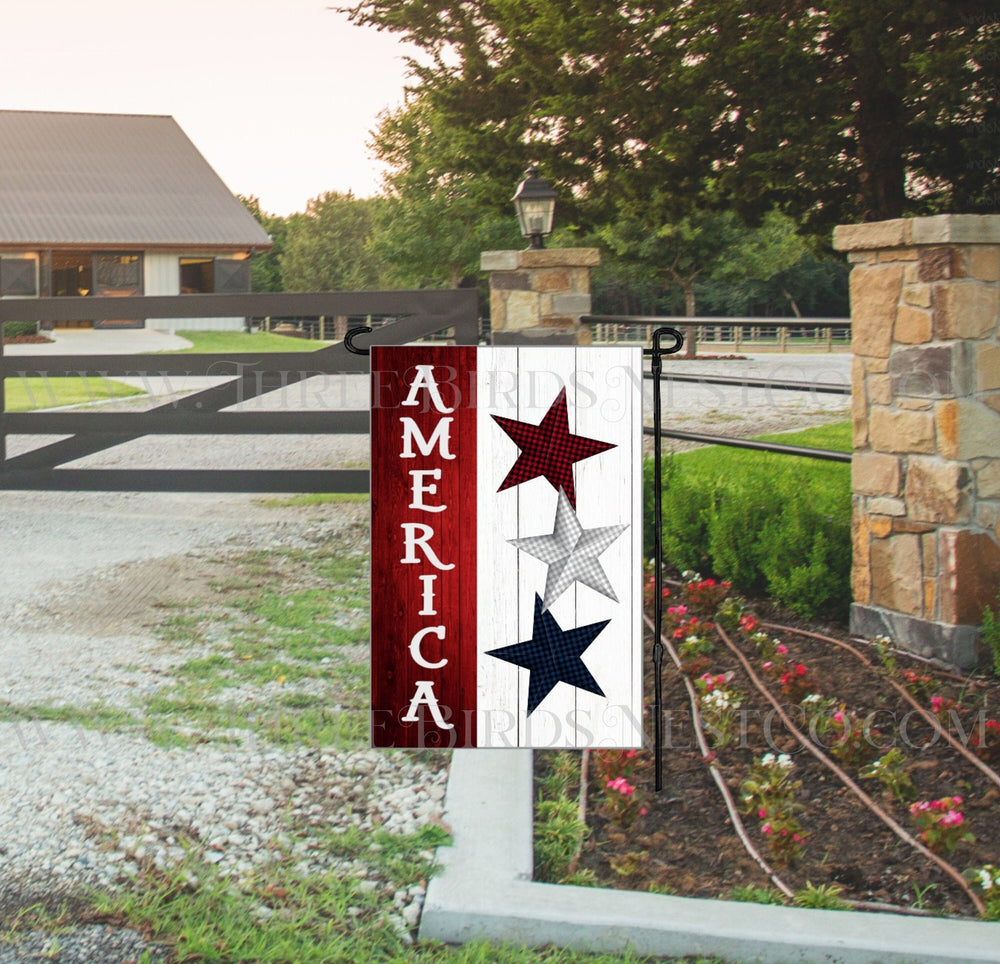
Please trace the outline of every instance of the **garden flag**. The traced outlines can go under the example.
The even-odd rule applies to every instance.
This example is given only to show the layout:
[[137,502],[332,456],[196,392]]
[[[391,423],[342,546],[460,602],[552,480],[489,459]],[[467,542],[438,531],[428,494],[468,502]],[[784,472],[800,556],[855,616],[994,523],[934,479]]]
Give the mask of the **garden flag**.
[[372,744],[378,747],[638,747],[642,740],[642,623],[641,574],[642,354],[639,348],[417,346],[372,348],[371,472]]

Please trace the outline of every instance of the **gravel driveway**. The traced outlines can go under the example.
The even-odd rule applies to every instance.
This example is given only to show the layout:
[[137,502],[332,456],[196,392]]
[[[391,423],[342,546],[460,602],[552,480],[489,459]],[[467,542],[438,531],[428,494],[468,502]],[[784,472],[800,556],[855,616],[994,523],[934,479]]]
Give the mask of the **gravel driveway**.
[[[196,598],[227,553],[301,545],[320,538],[354,540],[366,524],[367,505],[272,508],[241,495],[54,493],[0,492],[0,707],[8,710],[0,731],[0,909],[4,917],[39,898],[50,901],[89,885],[121,885],[147,856],[163,866],[178,858],[179,826],[193,831],[223,868],[236,875],[261,867],[286,829],[288,815],[323,820],[327,825],[412,831],[442,816],[444,770],[415,757],[354,749],[279,748],[250,740],[239,746],[209,744],[187,749],[164,749],[133,733],[100,732],[67,722],[11,720],[10,707],[122,705],[163,685],[179,655],[165,650],[151,628],[163,603]],[[78,463],[96,466],[322,467],[367,464],[367,437],[185,438],[145,438]],[[664,390],[664,417],[678,428],[742,435],[790,429],[843,417],[850,402],[845,396],[677,384]],[[676,370],[847,382],[850,355],[764,356],[741,362],[676,362]],[[60,936],[58,961],[96,964],[135,958],[146,946],[136,934],[93,925]],[[26,937],[19,947],[0,945],[0,963],[36,960],[47,938]],[[423,892],[399,894],[394,903],[400,929],[416,926]],[[356,380],[343,390],[351,406],[364,405],[364,383]],[[301,840],[303,859],[329,862]],[[115,830],[117,843],[110,847],[94,829]],[[29,447],[26,439],[13,439],[10,455]],[[286,397],[278,407],[301,404]]]
[[[172,666],[185,655],[164,647],[150,626],[164,616],[160,606],[199,597],[209,579],[217,578],[228,555],[342,538],[353,546],[367,525],[367,505],[323,505],[320,509],[264,507],[247,495],[1,493],[0,499],[0,709],[8,708],[0,729],[0,920],[41,899],[50,906],[86,887],[127,886],[145,858],[164,868],[183,860],[182,838],[200,840],[208,859],[236,878],[264,869],[276,846],[288,846],[288,822],[412,833],[442,815],[445,770],[406,755],[351,748],[276,747],[261,740],[170,749],[154,745],[134,732],[102,731],[68,722],[10,720],[10,708],[57,707],[127,706],[169,682]],[[58,962],[96,964],[136,959],[146,945],[134,934],[115,928],[87,925],[59,938]],[[52,939],[34,934],[17,947],[0,947],[0,963],[36,960]],[[397,894],[395,922],[408,935],[417,923],[423,891]],[[293,845],[318,873],[337,861],[315,850],[307,835]]]

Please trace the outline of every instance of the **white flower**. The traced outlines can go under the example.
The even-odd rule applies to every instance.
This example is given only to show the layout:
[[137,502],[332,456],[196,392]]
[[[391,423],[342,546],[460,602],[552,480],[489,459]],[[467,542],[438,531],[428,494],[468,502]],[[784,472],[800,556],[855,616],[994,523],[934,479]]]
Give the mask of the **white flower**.
[[761,759],[761,764],[764,766],[771,766],[775,764],[776,760],[775,754],[769,752],[763,755]]
[[822,698],[820,694],[816,693],[811,693],[804,697],[801,702],[804,704],[807,703],[811,704],[820,702],[821,698]]
[[689,644],[696,644],[700,641],[700,637],[696,635],[691,635],[685,638],[685,642]]
[[717,689],[702,696],[702,705],[709,709],[716,711],[721,711],[740,708],[741,701],[737,699],[735,694],[729,691]]
[[788,769],[793,768],[794,764],[789,754],[783,753],[777,757],[777,765],[784,769]]

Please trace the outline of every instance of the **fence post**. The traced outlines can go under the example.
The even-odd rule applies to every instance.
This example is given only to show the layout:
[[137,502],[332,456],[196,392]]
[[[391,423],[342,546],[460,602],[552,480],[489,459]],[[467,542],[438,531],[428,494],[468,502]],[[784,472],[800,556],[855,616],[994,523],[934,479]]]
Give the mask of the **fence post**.
[[833,245],[854,263],[850,281],[853,330],[852,402],[854,429],[852,476],[853,504],[852,631],[870,637],[883,632],[915,652],[942,657],[967,669],[977,662],[977,630],[985,606],[996,602],[1000,571],[1000,215],[941,215],[836,228]]
[[573,249],[540,249],[488,251],[481,255],[482,270],[489,272],[490,290],[491,330],[497,332],[524,331],[528,329],[563,329],[575,332],[577,343],[590,344],[593,332],[586,326],[581,326],[580,317],[591,312],[590,280],[591,268],[599,264],[599,250],[591,248]]

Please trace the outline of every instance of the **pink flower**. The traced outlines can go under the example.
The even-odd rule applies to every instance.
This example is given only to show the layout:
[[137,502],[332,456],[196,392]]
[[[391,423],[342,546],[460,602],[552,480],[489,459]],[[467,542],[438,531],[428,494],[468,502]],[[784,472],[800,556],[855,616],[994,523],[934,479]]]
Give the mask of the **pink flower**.
[[932,711],[936,713],[940,710],[943,702],[943,698],[939,695],[935,695],[930,698],[930,706]]
[[783,655],[787,655],[789,651],[785,644],[777,644],[776,650],[779,654]]
[[641,807],[639,811],[639,816],[642,817],[647,815],[649,810],[645,807]]
[[635,787],[631,786],[624,777],[619,777],[608,781],[606,785],[608,789],[614,790],[624,795],[629,796],[634,794]]
[[772,669],[774,664],[770,661],[765,661],[762,665],[763,670],[768,671]]
[[833,714],[833,719],[836,723],[841,724],[844,722],[844,716],[842,712],[838,711]]
[[951,798],[954,804],[961,804],[962,802],[962,797],[957,795],[956,795]]
[[773,829],[770,823],[765,823],[761,829],[763,834],[769,835],[773,833]]
[[941,821],[942,826],[957,826],[963,823],[964,819],[963,815],[960,811],[950,810],[942,816]]
[[758,811],[758,816],[761,820],[767,816],[767,810],[764,808],[760,808]]

